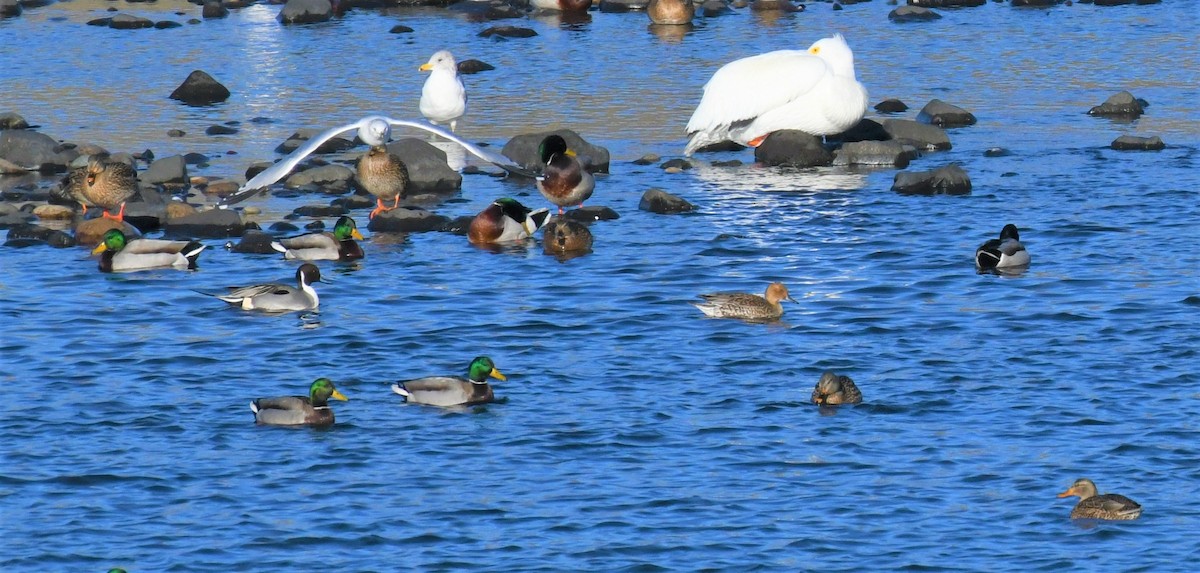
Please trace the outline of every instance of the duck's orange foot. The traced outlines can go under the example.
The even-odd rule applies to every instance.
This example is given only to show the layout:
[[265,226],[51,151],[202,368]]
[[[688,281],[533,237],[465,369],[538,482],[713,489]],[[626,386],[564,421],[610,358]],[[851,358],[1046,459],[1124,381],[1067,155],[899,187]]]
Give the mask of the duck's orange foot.
[[769,133],[764,135],[760,136],[749,141],[747,144],[749,147],[756,148],[761,145],[770,134]]
[[124,213],[125,209],[125,203],[122,203],[119,211],[117,215],[112,215],[106,210],[103,211],[102,216],[104,218],[110,219],[119,222],[123,222]]

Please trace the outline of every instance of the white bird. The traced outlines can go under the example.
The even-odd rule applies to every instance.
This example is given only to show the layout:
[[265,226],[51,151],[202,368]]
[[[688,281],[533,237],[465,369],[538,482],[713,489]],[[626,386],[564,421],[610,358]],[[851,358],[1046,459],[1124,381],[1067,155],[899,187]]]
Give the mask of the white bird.
[[464,85],[458,76],[456,60],[450,51],[442,50],[433,54],[428,62],[419,67],[419,71],[432,71],[423,86],[419,106],[420,113],[434,124],[448,123],[452,132],[456,129],[457,119],[464,115],[467,101]]
[[394,119],[382,116],[367,116],[353,123],[329,129],[311,138],[304,144],[275,164],[259,173],[244,184],[237,191],[221,201],[220,206],[227,206],[249,198],[263,188],[283,178],[306,157],[314,152],[324,143],[334,137],[353,130],[357,130],[357,137],[370,147],[383,146],[390,139],[392,126],[411,127],[427,131],[456,143],[475,156],[511,173],[532,178],[536,176],[504,156],[483,149],[468,142],[443,129],[425,123]]
[[702,99],[685,127],[690,139],[684,152],[687,156],[704,146],[730,141],[756,148],[770,132],[791,129],[819,136],[841,133],[857,124],[865,116],[868,100],[867,90],[855,77],[853,54],[841,34],[815,42],[806,50],[780,50],[736,60],[721,67],[705,85]]

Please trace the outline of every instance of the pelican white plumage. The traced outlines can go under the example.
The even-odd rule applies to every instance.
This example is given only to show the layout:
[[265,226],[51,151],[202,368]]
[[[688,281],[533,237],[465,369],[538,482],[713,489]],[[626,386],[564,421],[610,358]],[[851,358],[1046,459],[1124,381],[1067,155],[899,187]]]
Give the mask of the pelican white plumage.
[[367,116],[355,122],[326,130],[312,137],[304,144],[275,164],[259,173],[240,187],[238,191],[222,200],[219,206],[227,206],[249,198],[263,188],[283,178],[306,157],[314,152],[329,139],[347,132],[357,130],[357,136],[364,143],[372,147],[385,145],[390,138],[392,126],[416,128],[429,132],[456,143],[473,155],[511,173],[531,178],[535,175],[502,155],[488,151],[466,141],[443,129],[426,123],[395,119],[382,116]]
[[841,133],[858,123],[866,113],[868,96],[866,88],[856,80],[853,54],[841,34],[816,41],[806,50],[780,50],[736,60],[720,67],[705,86],[702,99],[685,127],[690,139],[683,153],[690,155],[701,147],[728,141],[756,148],[768,134],[779,130],[792,129],[819,136]]
[[430,71],[431,74],[424,83],[418,109],[423,116],[435,124],[448,123],[452,132],[456,129],[457,120],[464,115],[467,101],[465,88],[457,72],[457,63],[452,53],[445,49],[432,54],[428,62],[419,67],[419,71]]

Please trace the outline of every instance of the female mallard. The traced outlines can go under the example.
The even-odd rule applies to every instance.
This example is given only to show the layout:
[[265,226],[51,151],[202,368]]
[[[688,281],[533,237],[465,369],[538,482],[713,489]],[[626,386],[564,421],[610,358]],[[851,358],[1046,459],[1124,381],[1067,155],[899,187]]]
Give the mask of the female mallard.
[[1138,518],[1141,514],[1142,509],[1140,505],[1127,497],[1117,494],[1107,494],[1099,495],[1095,484],[1089,479],[1082,478],[1076,480],[1071,487],[1056,496],[1060,498],[1072,496],[1079,496],[1080,500],[1073,509],[1070,515],[1070,519],[1134,520]]
[[536,185],[540,193],[558,207],[558,213],[563,214],[565,206],[575,205],[582,207],[582,203],[590,197],[594,191],[595,181],[593,175],[585,169],[573,151],[569,150],[565,140],[560,135],[549,135],[539,144],[539,154],[544,166],[542,175],[536,179]]
[[362,259],[365,255],[356,241],[365,239],[357,228],[355,221],[347,216],[341,216],[335,225],[332,233],[327,232],[311,233],[279,240],[271,243],[272,248],[284,254],[285,259],[314,260],[339,260],[346,261]]
[[291,396],[267,398],[260,398],[252,401],[250,406],[258,424],[277,425],[304,425],[325,426],[334,424],[335,420],[334,414],[328,403],[329,398],[344,401],[349,399],[335,388],[333,382],[326,378],[319,378],[311,384],[308,396]]
[[658,25],[686,25],[692,22],[695,12],[695,7],[691,0],[650,0],[646,10],[651,22]]
[[243,310],[260,310],[270,312],[302,311],[319,308],[319,298],[311,284],[321,280],[319,268],[312,263],[305,263],[296,270],[297,287],[275,283],[238,287],[229,287],[230,293],[222,295],[211,295],[228,303],[240,306]]
[[[360,157],[356,166],[356,174],[360,185],[371,194],[377,196],[377,207],[368,214],[370,220],[382,212],[395,209],[399,206],[399,201],[403,198],[410,179],[407,167],[401,159],[386,148],[385,143],[370,146],[368,152]],[[386,198],[393,199],[392,207],[385,207],[382,200]]]
[[469,366],[467,378],[455,376],[435,376],[403,381],[392,385],[393,391],[402,396],[410,403],[440,406],[453,406],[486,403],[494,400],[493,390],[488,382],[489,377],[506,380],[505,376],[495,368],[493,361],[489,357],[480,356],[473,359]]
[[1017,227],[1012,224],[1006,224],[1003,228],[998,239],[991,239],[987,241],[977,249],[975,256],[976,267],[980,270],[1001,270],[1009,268],[1026,266],[1030,264],[1030,256],[1021,242]]
[[451,132],[455,131],[457,119],[464,115],[467,99],[464,86],[458,75],[456,60],[450,51],[442,50],[433,54],[428,62],[418,68],[422,71],[431,71],[430,75],[424,84],[419,102],[419,112],[434,124],[449,123]]
[[92,251],[93,255],[100,254],[99,269],[103,272],[112,272],[131,271],[160,268],[194,269],[199,256],[206,246],[194,241],[176,241],[145,239],[137,239],[129,240],[121,229],[110,229],[104,234],[103,239]]
[[822,374],[813,390],[811,399],[814,404],[823,405],[858,404],[862,402],[862,394],[854,383],[849,377],[828,371]]
[[[125,204],[137,191],[137,173],[133,167],[123,162],[111,161],[102,156],[95,156],[90,159],[86,168],[79,168],[68,177],[68,186],[72,196],[83,208],[85,214],[89,206],[104,208],[103,217],[123,222]],[[109,213],[119,208],[117,216]]]
[[530,236],[547,223],[549,216],[549,210],[545,208],[532,210],[512,198],[502,198],[495,201],[480,213],[471,221],[468,231],[468,240],[473,244],[482,245],[522,240]]
[[784,312],[780,301],[786,300],[794,303],[798,302],[791,297],[786,287],[781,283],[776,282],[770,284],[765,291],[765,297],[747,293],[723,293],[698,295],[706,302],[700,303],[691,303],[709,317],[724,318],[735,318],[747,320],[771,320],[780,318]]

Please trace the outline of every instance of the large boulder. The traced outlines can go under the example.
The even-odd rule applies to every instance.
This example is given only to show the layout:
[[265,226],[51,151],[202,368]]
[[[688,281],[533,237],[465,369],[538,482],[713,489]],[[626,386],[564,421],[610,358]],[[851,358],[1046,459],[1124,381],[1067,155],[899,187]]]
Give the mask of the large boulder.
[[833,165],[845,166],[891,167],[904,168],[908,166],[911,160],[920,156],[914,148],[894,141],[863,141],[846,143],[839,149],[835,151]]
[[409,184],[405,194],[409,196],[422,193],[451,193],[461,189],[462,175],[448,166],[446,152],[425,141],[414,138],[403,138],[387,145],[388,151],[399,157],[406,165],[409,175]]
[[65,172],[70,164],[80,154],[73,148],[62,146],[52,138],[42,133],[24,130],[0,130],[0,159],[4,159],[22,168],[50,173]]
[[16,17],[22,13],[22,8],[18,0],[0,0],[0,18]]
[[1140,137],[1128,135],[1122,135],[1111,143],[1111,148],[1115,150],[1128,150],[1155,151],[1164,149],[1166,146],[1162,139],[1158,136],[1146,137]]
[[1122,91],[1111,96],[1104,102],[1100,105],[1092,107],[1088,112],[1089,115],[1093,115],[1132,120],[1137,118],[1144,113],[1144,107],[1142,101],[1136,98],[1128,91]]
[[935,195],[939,194],[956,195],[965,195],[970,193],[972,188],[970,180],[966,172],[960,167],[956,165],[950,165],[930,171],[916,172],[903,171],[896,174],[893,182],[892,190],[901,194],[916,195]]
[[782,130],[771,133],[754,151],[756,161],[768,165],[785,165],[804,168],[809,167],[831,165],[834,156],[825,148],[821,137],[795,130]]
[[683,199],[660,189],[654,188],[646,191],[639,202],[639,209],[660,214],[667,214],[685,212],[694,210],[695,206]]
[[912,146],[919,150],[930,151],[951,150],[951,144],[947,134],[940,128],[910,120],[889,118],[882,120],[881,124],[886,132],[890,135],[892,139]]
[[415,232],[438,231],[446,229],[450,223],[449,218],[423,209],[404,207],[400,207],[379,214],[368,222],[368,229],[373,232]]
[[329,21],[333,15],[333,6],[329,0],[288,0],[277,18],[284,24],[302,24]]
[[936,20],[942,18],[942,16],[930,9],[918,6],[901,6],[891,11],[888,15],[889,20],[899,23],[919,22]]
[[942,128],[968,126],[976,123],[976,117],[965,109],[947,103],[939,99],[933,99],[920,111],[917,117],[917,121],[934,125]]
[[543,165],[538,152],[541,141],[548,136],[554,134],[560,135],[566,141],[568,148],[576,153],[577,157],[588,171],[592,172],[609,173],[610,155],[606,148],[589,143],[575,132],[569,129],[559,129],[557,130],[518,135],[510,140],[501,150],[502,154],[525,168],[540,171]]
[[125,14],[118,14],[109,19],[109,27],[116,29],[142,29],[154,27],[154,22],[148,19],[141,17]]
[[0,130],[19,129],[26,129],[30,127],[27,121],[23,117],[16,113],[12,112],[0,113]]
[[169,220],[165,228],[167,234],[174,237],[203,238],[223,238],[240,236],[244,231],[246,227],[237,211],[227,209],[211,209],[188,216]]
[[150,185],[185,186],[189,184],[189,180],[185,158],[181,155],[175,155],[153,161],[139,176],[140,182]]
[[300,188],[312,185],[319,187],[334,187],[339,193],[349,189],[349,182],[354,179],[355,171],[349,167],[339,164],[329,164],[295,172],[287,177],[284,182],[285,187],[292,188]]
[[169,98],[181,101],[187,104],[196,106],[207,105],[224,101],[232,94],[227,88],[204,71],[196,70],[189,74],[185,81],[170,94]]

